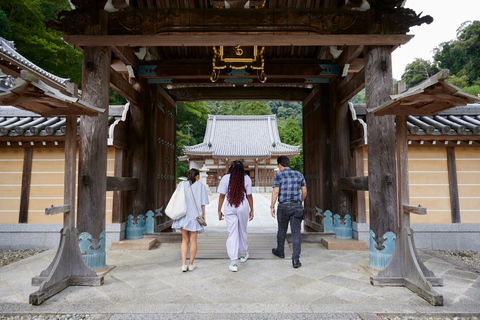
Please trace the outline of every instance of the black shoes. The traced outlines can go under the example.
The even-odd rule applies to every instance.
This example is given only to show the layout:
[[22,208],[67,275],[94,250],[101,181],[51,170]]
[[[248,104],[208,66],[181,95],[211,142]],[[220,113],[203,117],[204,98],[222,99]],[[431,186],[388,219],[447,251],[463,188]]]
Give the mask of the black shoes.
[[272,251],[273,254],[279,258],[283,259],[285,257],[284,253],[279,253],[277,249],[275,248],[273,248]]
[[301,267],[302,264],[301,263],[298,259],[294,259],[292,260],[293,268],[297,268]]

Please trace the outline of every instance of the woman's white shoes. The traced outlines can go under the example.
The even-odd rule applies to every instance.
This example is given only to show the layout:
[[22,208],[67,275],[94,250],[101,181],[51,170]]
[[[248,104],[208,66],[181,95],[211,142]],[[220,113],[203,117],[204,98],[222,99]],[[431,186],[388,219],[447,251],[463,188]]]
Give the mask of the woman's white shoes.
[[188,270],[191,271],[195,270],[196,269],[196,265],[188,265]]
[[233,272],[237,272],[238,271],[238,267],[236,261],[232,261],[229,266],[229,270]]
[[182,268],[182,272],[186,272],[188,269],[188,265],[182,265],[181,270]]
[[240,262],[244,263],[245,262],[248,260],[249,256],[248,252],[244,253],[246,254],[241,255],[240,260]]

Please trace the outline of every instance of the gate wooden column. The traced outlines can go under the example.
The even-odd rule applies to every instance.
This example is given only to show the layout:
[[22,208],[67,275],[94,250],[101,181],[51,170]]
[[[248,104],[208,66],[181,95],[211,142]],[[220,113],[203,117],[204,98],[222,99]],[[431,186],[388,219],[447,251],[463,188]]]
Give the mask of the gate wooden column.
[[[350,150],[349,111],[348,102],[342,103],[338,103],[339,82],[337,77],[330,80],[330,92],[329,96],[331,113],[332,134],[331,138],[332,166],[332,210],[333,215],[339,215],[342,222],[347,215],[352,216],[351,207],[351,199],[352,195],[351,191],[343,191],[341,185],[341,179],[350,176]],[[339,235],[337,232],[336,236],[343,238],[351,238],[350,233],[347,235]]]
[[388,232],[395,232],[398,226],[395,148],[395,131],[394,116],[376,116],[369,111],[389,100],[393,90],[392,79],[391,48],[387,46],[365,47],[365,81],[366,95],[368,150],[368,178],[369,200],[370,230],[374,232],[376,245],[381,245],[384,241],[384,235]]
[[[82,116],[80,122],[79,161],[78,178],[78,202],[77,227],[85,244],[82,254],[88,265],[93,269],[100,269],[105,267],[105,238],[107,174],[107,144],[108,122],[109,90],[111,52],[109,47],[84,47],[82,99],[92,105],[105,110],[105,112],[96,117]],[[89,241],[91,245],[87,246]]]

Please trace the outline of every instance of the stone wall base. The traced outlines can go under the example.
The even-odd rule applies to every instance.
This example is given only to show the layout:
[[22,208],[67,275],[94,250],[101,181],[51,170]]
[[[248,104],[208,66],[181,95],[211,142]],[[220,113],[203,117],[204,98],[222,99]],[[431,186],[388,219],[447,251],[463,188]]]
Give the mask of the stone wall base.
[[[0,250],[17,249],[53,249],[58,248],[60,237],[60,231],[64,225],[61,224],[0,224]],[[114,223],[106,225],[106,247],[110,249],[112,242],[123,240],[125,235],[125,223]]]
[[[412,224],[411,227],[414,232],[414,238],[415,244],[417,249],[442,250],[468,250],[478,252],[480,252],[480,224],[465,224],[461,223],[459,224]],[[353,234],[354,239],[365,241],[369,247],[369,223],[360,223],[352,222]]]

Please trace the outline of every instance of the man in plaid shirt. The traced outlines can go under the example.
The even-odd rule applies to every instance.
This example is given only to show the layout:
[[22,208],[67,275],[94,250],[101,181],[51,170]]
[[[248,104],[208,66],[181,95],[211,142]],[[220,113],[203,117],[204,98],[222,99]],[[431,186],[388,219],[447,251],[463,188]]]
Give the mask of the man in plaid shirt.
[[287,156],[279,156],[277,162],[280,172],[275,175],[274,179],[271,203],[271,213],[273,218],[275,218],[275,205],[278,199],[279,204],[277,218],[278,225],[277,240],[277,248],[272,248],[272,253],[279,258],[284,258],[284,246],[287,229],[290,222],[290,224],[293,241],[292,265],[295,269],[301,266],[300,260],[301,246],[301,235],[300,233],[302,220],[304,219],[304,212],[302,204],[306,197],[307,193],[306,182],[304,176],[299,172],[290,169],[290,162]]

